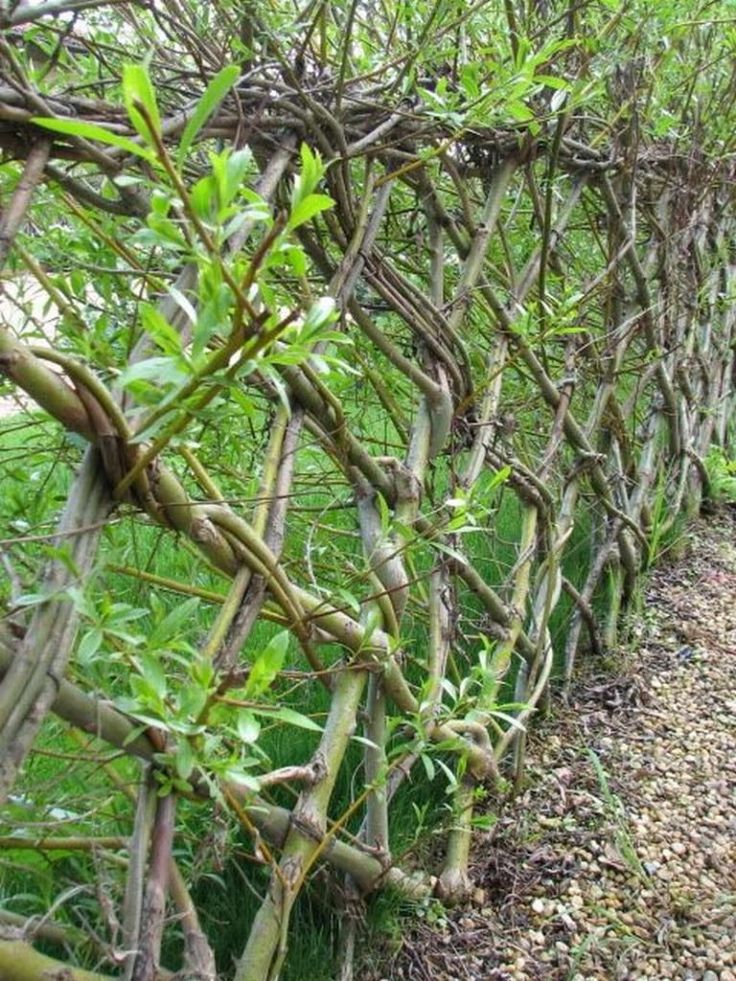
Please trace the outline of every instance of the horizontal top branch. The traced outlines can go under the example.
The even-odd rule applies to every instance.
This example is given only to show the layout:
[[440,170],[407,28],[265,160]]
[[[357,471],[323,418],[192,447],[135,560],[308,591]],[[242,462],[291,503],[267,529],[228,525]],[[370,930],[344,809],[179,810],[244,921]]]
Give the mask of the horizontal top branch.
[[[332,158],[377,157],[396,170],[430,161],[436,154],[450,155],[461,177],[483,177],[505,159],[516,158],[522,165],[547,154],[554,142],[555,117],[541,124],[536,135],[525,122],[513,126],[451,125],[424,105],[419,97],[395,102],[369,99],[358,85],[342,94],[333,82],[297,89],[267,77],[259,79],[251,76],[240,81],[202,131],[199,138],[242,139],[256,151],[268,153],[283,142],[286,131],[332,152]],[[8,158],[24,159],[39,140],[48,138],[48,132],[31,121],[42,114],[91,124],[139,143],[123,105],[63,92],[50,97],[16,84],[0,84],[0,151]],[[585,137],[583,117],[568,116],[555,158],[558,169],[592,174],[613,173],[627,166],[627,155],[612,145],[599,148]],[[693,167],[707,164],[701,152],[686,153],[665,141],[641,147],[637,157],[638,173],[651,177],[679,172],[692,176]],[[121,172],[128,163],[136,163],[124,149],[95,143],[92,153],[89,141],[56,134],[50,155],[60,159],[101,164],[110,172]],[[175,146],[194,110],[193,101],[172,109],[162,120],[162,138]],[[707,162],[710,178],[729,179],[731,162]]]

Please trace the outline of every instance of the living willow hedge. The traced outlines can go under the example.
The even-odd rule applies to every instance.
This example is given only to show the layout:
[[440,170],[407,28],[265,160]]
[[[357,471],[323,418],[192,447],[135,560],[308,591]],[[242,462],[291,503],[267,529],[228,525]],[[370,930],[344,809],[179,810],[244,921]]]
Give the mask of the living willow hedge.
[[[167,977],[160,948],[179,979],[216,977],[197,880],[251,845],[250,869],[270,872],[255,918],[239,913],[225,927],[240,945],[237,981],[277,978],[288,952],[293,905],[316,870],[326,868],[354,900],[384,888],[456,903],[469,895],[468,859],[473,827],[489,819],[523,772],[526,732],[555,691],[573,684],[576,659],[613,650],[622,610],[636,601],[640,572],[707,488],[706,453],[728,443],[734,368],[734,34],[731,4],[419,2],[151,1],[4,3],[0,12],[3,317],[14,304],[26,326],[0,325],[0,371],[57,424],[29,430],[73,473],[38,528],[4,526],[0,705],[0,786],[8,820],[2,846],[32,881],[35,856],[62,850],[80,883],[48,899],[44,918],[1,912],[0,973],[7,978]],[[443,859],[404,862],[395,844],[412,812],[394,810],[408,787],[440,790],[451,804]],[[52,824],[55,777],[37,764],[57,753],[58,787],[71,766],[88,810],[76,815],[67,792]],[[20,438],[12,478],[32,492],[31,447]],[[225,826],[224,856],[184,844]],[[23,299],[29,282],[47,298],[42,318]]]

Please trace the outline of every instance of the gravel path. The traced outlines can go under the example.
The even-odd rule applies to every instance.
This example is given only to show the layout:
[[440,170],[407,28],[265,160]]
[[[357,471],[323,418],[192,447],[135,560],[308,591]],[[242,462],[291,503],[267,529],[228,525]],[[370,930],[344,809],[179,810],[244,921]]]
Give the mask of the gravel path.
[[647,587],[645,609],[636,628],[638,642],[616,673],[581,681],[572,705],[536,731],[530,745],[528,789],[503,813],[494,830],[479,838],[474,857],[474,878],[483,888],[472,907],[455,911],[432,927],[425,921],[411,927],[399,954],[381,970],[383,978],[509,981],[670,978],[692,981],[736,981],[736,513],[727,511],[696,524],[687,558],[655,573]]

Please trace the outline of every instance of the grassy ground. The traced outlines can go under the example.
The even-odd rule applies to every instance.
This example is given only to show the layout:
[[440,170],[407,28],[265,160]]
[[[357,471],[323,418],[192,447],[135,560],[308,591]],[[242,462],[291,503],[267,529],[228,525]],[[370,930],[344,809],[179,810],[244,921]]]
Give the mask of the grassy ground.
[[[216,608],[205,600],[187,607],[185,620],[176,622],[184,597],[129,576],[111,571],[110,566],[129,566],[201,589],[224,593],[227,583],[186,544],[123,508],[105,530],[98,574],[85,592],[86,610],[72,676],[83,685],[120,696],[128,693],[130,663],[125,635],[153,638],[167,626],[164,662],[172,677],[182,670],[175,655],[193,651],[205,637]],[[99,747],[82,748],[60,723],[48,721],[19,788],[18,801],[0,832],[9,835],[32,820],[65,835],[129,835],[133,807],[112,791],[103,766],[113,765],[119,778],[133,785],[138,774],[133,763],[115,761]],[[35,416],[6,419],[0,430],[0,538],[32,537],[8,551],[24,583],[32,584],[51,545],[41,539],[52,530],[82,450],[82,442]],[[220,976],[227,978],[267,884],[267,870],[254,863],[248,840],[224,815],[181,801],[177,856],[192,880],[194,896],[217,954]],[[297,579],[315,577],[333,588],[359,591],[363,558],[348,491],[319,453],[300,452],[285,554],[309,559],[291,569]],[[47,909],[77,883],[102,878],[111,897],[122,898],[122,877],[118,858],[62,853],[5,852],[0,863],[0,896],[9,909],[31,915]],[[341,883],[320,873],[298,902],[285,976],[288,981],[325,981],[334,976],[340,924],[344,917]],[[408,865],[437,867],[436,843],[452,817],[444,776],[440,769],[430,785],[423,770],[401,787],[392,808],[392,849]],[[464,545],[485,580],[500,590],[515,560],[521,515],[516,497],[502,487],[489,498],[477,531],[465,535]],[[253,500],[258,488],[259,445],[245,453],[211,433],[202,442],[225,496]],[[275,766],[307,758],[316,737],[304,730],[281,727],[265,734],[261,743]],[[582,507],[564,560],[564,575],[581,587],[589,559],[589,515]],[[390,895],[371,900],[363,915],[387,936],[394,932],[406,905]],[[355,744],[341,772],[331,812],[336,818],[351,800],[360,777],[361,749]],[[328,706],[321,687],[303,684],[281,693],[298,711],[320,719]],[[463,669],[463,642],[473,651],[484,614],[471,596],[462,608],[465,639],[454,652],[460,673]],[[419,600],[408,610],[404,637],[407,651],[425,649],[424,607]],[[96,897],[85,892],[59,905],[60,918],[97,920]],[[250,655],[262,648],[277,628],[259,622],[246,646]],[[560,640],[571,608],[564,597],[551,620],[553,638]],[[435,560],[430,548],[416,550],[415,571],[421,575]],[[436,903],[410,909],[425,919],[440,916]],[[500,698],[512,697],[513,671]],[[288,806],[293,802],[284,791],[274,799]],[[175,963],[177,943],[172,941],[167,952]],[[10,581],[6,581],[0,599],[9,600]],[[89,640],[96,630],[102,636],[97,647]],[[293,651],[293,666],[299,666],[298,652]],[[348,827],[356,832],[358,817]]]

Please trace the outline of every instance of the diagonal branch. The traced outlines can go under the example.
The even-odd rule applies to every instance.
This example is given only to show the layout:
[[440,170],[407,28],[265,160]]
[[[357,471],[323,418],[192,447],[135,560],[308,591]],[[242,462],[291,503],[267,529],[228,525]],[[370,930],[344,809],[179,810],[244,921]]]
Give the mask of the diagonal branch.
[[46,569],[39,594],[39,602],[29,628],[12,664],[0,684],[0,801],[6,800],[16,775],[57,695],[73,647],[80,615],[71,590],[89,577],[94,563],[104,519],[110,510],[110,498],[97,451],[89,449],[70,494],[59,527],[60,533],[71,534],[67,557],[53,559]]

